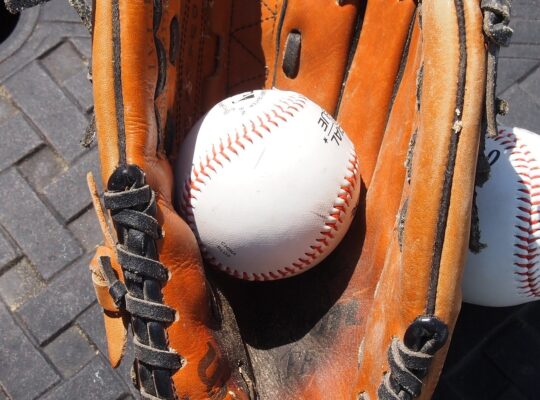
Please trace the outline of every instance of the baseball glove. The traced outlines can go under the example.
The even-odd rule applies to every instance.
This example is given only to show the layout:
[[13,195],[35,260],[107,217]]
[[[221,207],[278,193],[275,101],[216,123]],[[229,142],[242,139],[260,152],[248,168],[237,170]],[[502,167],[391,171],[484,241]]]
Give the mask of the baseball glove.
[[[460,280],[469,238],[472,204],[482,127],[495,124],[494,76],[497,46],[507,37],[508,2],[503,0],[411,0],[394,1],[372,0],[95,0],[92,19],[81,1],[75,1],[88,24],[93,19],[93,79],[96,121],[106,213],[102,211],[94,188],[94,200],[105,235],[105,245],[98,248],[91,269],[98,299],[103,308],[111,363],[118,366],[126,343],[127,324],[131,324],[135,357],[133,380],[145,399],[396,399],[429,398],[436,385],[460,305]],[[356,146],[363,189],[355,221],[342,243],[321,265],[294,278],[270,282],[245,282],[205,267],[194,235],[173,207],[174,179],[171,166],[186,133],[210,107],[228,96],[248,90],[273,87],[296,91],[315,101],[337,119]],[[15,10],[18,1],[7,0]],[[115,228],[109,233],[108,217]]]

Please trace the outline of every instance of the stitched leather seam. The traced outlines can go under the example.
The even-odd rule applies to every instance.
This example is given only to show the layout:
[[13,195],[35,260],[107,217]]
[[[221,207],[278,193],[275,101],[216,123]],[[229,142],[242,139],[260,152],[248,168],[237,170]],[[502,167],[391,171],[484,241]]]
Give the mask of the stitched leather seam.
[[[274,13],[270,16],[265,18],[262,18],[259,20],[249,24],[243,25],[234,29],[230,34],[234,34],[243,30],[244,30],[255,27],[260,27],[261,23],[263,23],[270,20],[275,20],[276,18],[277,13],[272,12]],[[235,37],[236,41],[237,40],[239,39]]]
[[232,39],[248,54],[256,61],[259,65],[264,66],[266,65],[264,60],[261,59],[250,49],[240,40],[232,34],[230,35],[231,39]]
[[234,134],[229,134],[225,140],[213,145],[211,149],[200,163],[194,166],[190,178],[184,182],[180,206],[182,214],[194,233],[199,243],[202,255],[209,263],[222,271],[241,279],[261,281],[272,280],[295,274],[307,268],[315,262],[328,246],[343,222],[343,217],[352,204],[353,193],[358,181],[358,160],[354,149],[351,153],[343,183],[340,187],[332,209],[329,213],[319,235],[310,247],[311,251],[305,253],[287,266],[275,269],[267,273],[252,273],[242,272],[224,265],[212,256],[200,240],[195,223],[193,211],[195,207],[193,202],[202,191],[204,186],[212,177],[211,172],[216,173],[241,152],[245,150],[257,137],[261,138],[271,133],[273,129],[279,127],[279,123],[285,122],[305,107],[305,98],[293,95],[273,105],[270,111],[262,113],[236,129]]
[[261,1],[262,5],[271,13],[272,13],[274,17],[277,16],[277,12],[276,8],[278,7],[274,7],[274,10],[271,9],[267,1]]
[[266,77],[264,73],[263,73],[248,77],[237,82],[236,82],[229,87],[229,89],[232,89],[248,82],[255,80],[261,79]]
[[[264,67],[266,64],[264,60],[260,59],[247,44],[240,39],[235,34],[243,30],[249,29],[261,25],[265,22],[272,20],[274,21],[272,31],[273,32],[277,15],[277,10],[273,11],[265,1],[261,2],[265,8],[270,11],[272,15],[270,17],[262,18],[252,23],[246,24],[233,29],[229,32],[227,64],[227,69],[229,72],[227,76],[226,90],[228,94],[232,89],[252,80],[265,77],[264,72],[250,78],[244,79],[238,82],[231,83],[231,48],[234,40],[239,47],[250,56],[259,64]],[[235,2],[231,4],[230,24],[231,28],[233,24],[233,17],[235,14]]]
[[513,161],[513,165],[520,177],[517,198],[519,204],[517,208],[514,239],[514,272],[520,294],[529,297],[540,297],[540,271],[538,263],[540,262],[540,249],[537,243],[540,236],[540,185],[531,183],[536,179],[540,179],[540,164],[530,152],[526,145],[519,142],[514,134],[500,128],[498,136],[494,138],[504,149],[511,152],[510,156]]

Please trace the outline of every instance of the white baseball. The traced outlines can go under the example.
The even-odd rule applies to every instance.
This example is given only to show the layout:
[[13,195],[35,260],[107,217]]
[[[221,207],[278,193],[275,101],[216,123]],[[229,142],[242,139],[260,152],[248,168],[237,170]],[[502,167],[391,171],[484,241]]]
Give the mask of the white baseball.
[[318,264],[333,250],[344,236],[353,218],[353,212],[358,201],[360,187],[357,158],[353,144],[336,122],[317,105],[298,93],[276,90],[260,90],[233,96],[216,105],[194,126],[182,145],[176,166],[177,202],[181,213],[196,235],[203,255],[208,263],[235,277],[248,280],[273,280],[294,276]]
[[478,189],[477,201],[482,240],[488,246],[478,254],[470,253],[467,261],[462,285],[464,301],[480,305],[493,306],[511,306],[540,299],[540,137],[534,133],[520,128],[500,128],[498,136],[494,139],[487,139],[486,150],[491,166],[490,178],[483,187]]

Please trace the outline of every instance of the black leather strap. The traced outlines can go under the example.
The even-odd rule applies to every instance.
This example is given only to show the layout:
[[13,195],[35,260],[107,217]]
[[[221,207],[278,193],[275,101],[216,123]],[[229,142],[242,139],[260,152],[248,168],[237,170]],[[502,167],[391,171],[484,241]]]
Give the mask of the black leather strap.
[[161,236],[161,228],[156,218],[157,209],[155,195],[146,183],[143,171],[135,165],[118,167],[110,177],[105,195],[105,207],[109,209],[116,229],[119,242],[116,247],[117,256],[123,272],[127,293],[124,297],[125,311],[130,315],[134,335],[135,359],[134,368],[137,384],[144,399],[174,399],[174,393],[171,376],[173,372],[182,367],[183,359],[179,354],[169,348],[166,331],[166,327],[176,319],[176,311],[163,303],[161,288],[168,278],[167,268],[159,261],[156,242]]

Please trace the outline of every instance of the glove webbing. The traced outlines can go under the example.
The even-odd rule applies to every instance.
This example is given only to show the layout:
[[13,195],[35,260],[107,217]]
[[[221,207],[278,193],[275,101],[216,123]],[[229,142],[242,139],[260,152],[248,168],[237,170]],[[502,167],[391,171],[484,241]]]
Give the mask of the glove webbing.
[[[138,387],[144,399],[175,399],[171,376],[172,372],[181,368],[183,364],[182,356],[169,349],[165,328],[175,320],[175,310],[163,304],[161,289],[163,284],[168,278],[168,270],[159,262],[155,240],[161,239],[161,229],[156,219],[156,205],[155,194],[145,182],[144,173],[137,166],[119,166],[108,181],[108,190],[104,195],[105,208],[109,209],[118,234],[117,254],[125,279],[126,292],[124,299],[115,299],[130,315],[134,335],[135,357],[134,369]],[[107,270],[112,268],[108,261],[101,260],[101,265],[109,281],[110,288],[118,292],[119,282],[113,278],[114,274]]]

